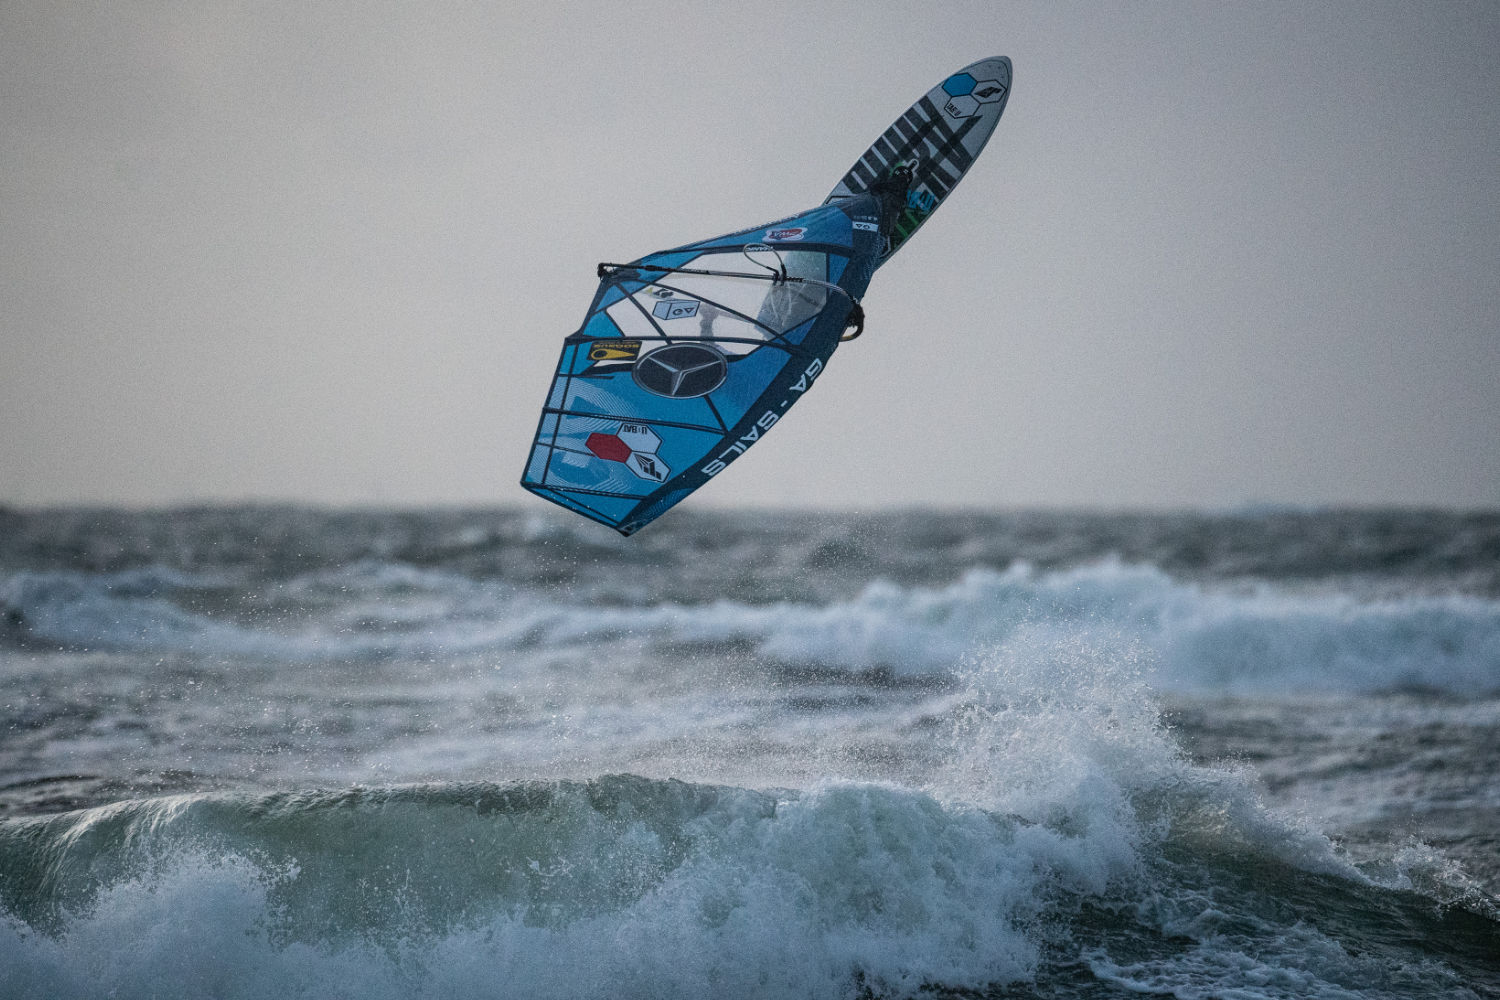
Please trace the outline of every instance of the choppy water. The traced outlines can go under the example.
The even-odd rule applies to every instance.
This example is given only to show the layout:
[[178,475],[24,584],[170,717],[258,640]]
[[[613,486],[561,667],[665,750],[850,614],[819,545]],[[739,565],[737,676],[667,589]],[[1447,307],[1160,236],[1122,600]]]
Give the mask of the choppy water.
[[0,997],[895,997],[899,996],[1456,997],[1500,994],[1500,513],[1251,511],[1236,515],[678,513],[631,540],[551,512],[232,509],[157,512],[0,510]]

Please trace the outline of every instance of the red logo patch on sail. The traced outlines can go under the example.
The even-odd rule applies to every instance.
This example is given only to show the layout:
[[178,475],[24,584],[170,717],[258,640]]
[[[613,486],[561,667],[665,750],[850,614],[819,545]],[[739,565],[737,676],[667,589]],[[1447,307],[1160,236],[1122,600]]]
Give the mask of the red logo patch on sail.
[[658,435],[647,425],[625,422],[613,433],[594,432],[586,439],[585,447],[600,459],[625,464],[637,477],[659,483],[667,479],[672,470],[656,454],[662,442]]

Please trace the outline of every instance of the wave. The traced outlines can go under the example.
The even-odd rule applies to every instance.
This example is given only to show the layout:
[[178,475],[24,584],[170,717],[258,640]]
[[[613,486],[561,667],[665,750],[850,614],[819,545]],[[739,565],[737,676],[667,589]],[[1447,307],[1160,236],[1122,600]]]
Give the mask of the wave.
[[0,583],[1,632],[11,643],[302,660],[450,657],[561,649],[632,648],[669,656],[680,647],[746,650],[768,661],[808,669],[911,677],[952,676],[968,657],[1045,632],[1137,642],[1150,651],[1153,682],[1162,690],[1253,695],[1292,692],[1365,693],[1415,689],[1474,697],[1500,692],[1500,601],[1456,594],[1365,597],[1339,591],[1286,589],[1263,583],[1209,585],[1178,580],[1154,567],[1107,561],[1063,571],[1043,571],[1021,563],[1004,570],[973,568],[945,587],[908,587],[876,580],[850,599],[823,604],[719,602],[630,606],[573,603],[566,592],[537,590],[388,562],[366,562],[262,586],[217,576],[151,569],[109,574],[22,571]]
[[924,786],[826,779],[801,789],[761,789],[629,775],[511,783],[446,783],[135,798],[71,813],[0,820],[0,995],[53,997],[191,995],[226,997],[839,997],[961,996],[1012,983],[1054,997],[1110,987],[1204,997],[1477,996],[1475,983],[1500,984],[1491,946],[1500,930],[1494,900],[1436,853],[1416,844],[1373,864],[1358,863],[1317,831],[1262,806],[1249,775],[1189,763],[1162,727],[1151,697],[1145,646],[1096,641],[1041,623],[1029,638],[965,660],[944,697],[942,749]]
[[[0,992],[12,996],[157,996],[162,992],[227,997],[825,997],[942,995],[1018,982],[1047,985],[1086,973],[1099,982],[1180,995],[1307,996],[1468,996],[1497,928],[1490,918],[1383,887],[1316,837],[1253,813],[1216,814],[1201,782],[1163,814],[1161,801],[1138,812],[1117,800],[1054,802],[1050,817],[1009,815],[895,786],[831,783],[798,794],[619,776],[584,782],[435,785],[245,796],[203,795],[129,801],[74,814],[1,823]],[[1365,950],[1351,953],[1327,927],[1355,919],[1341,930]],[[1408,887],[1427,859],[1409,859],[1397,882]]]

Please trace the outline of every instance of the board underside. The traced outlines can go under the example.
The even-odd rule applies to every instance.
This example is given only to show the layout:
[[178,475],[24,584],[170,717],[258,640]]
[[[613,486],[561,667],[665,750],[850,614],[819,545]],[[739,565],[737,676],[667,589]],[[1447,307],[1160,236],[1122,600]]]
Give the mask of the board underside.
[[1002,116],[1011,90],[1012,68],[1008,57],[994,57],[973,63],[945,79],[916,102],[887,129],[854,164],[826,199],[826,203],[865,193],[902,163],[912,166],[913,177],[905,205],[893,225],[876,263],[883,263],[903,245],[950,194],[984,148]]

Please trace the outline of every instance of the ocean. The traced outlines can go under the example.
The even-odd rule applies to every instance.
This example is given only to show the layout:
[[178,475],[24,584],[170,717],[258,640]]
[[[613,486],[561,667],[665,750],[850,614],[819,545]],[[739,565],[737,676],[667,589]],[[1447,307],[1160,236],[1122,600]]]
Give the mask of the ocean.
[[388,510],[258,506],[158,510],[0,509],[0,997],[8,998],[1063,998],[1456,998],[1500,996],[1500,512],[1254,509],[1224,513],[676,511],[632,539],[534,504],[525,508]]

